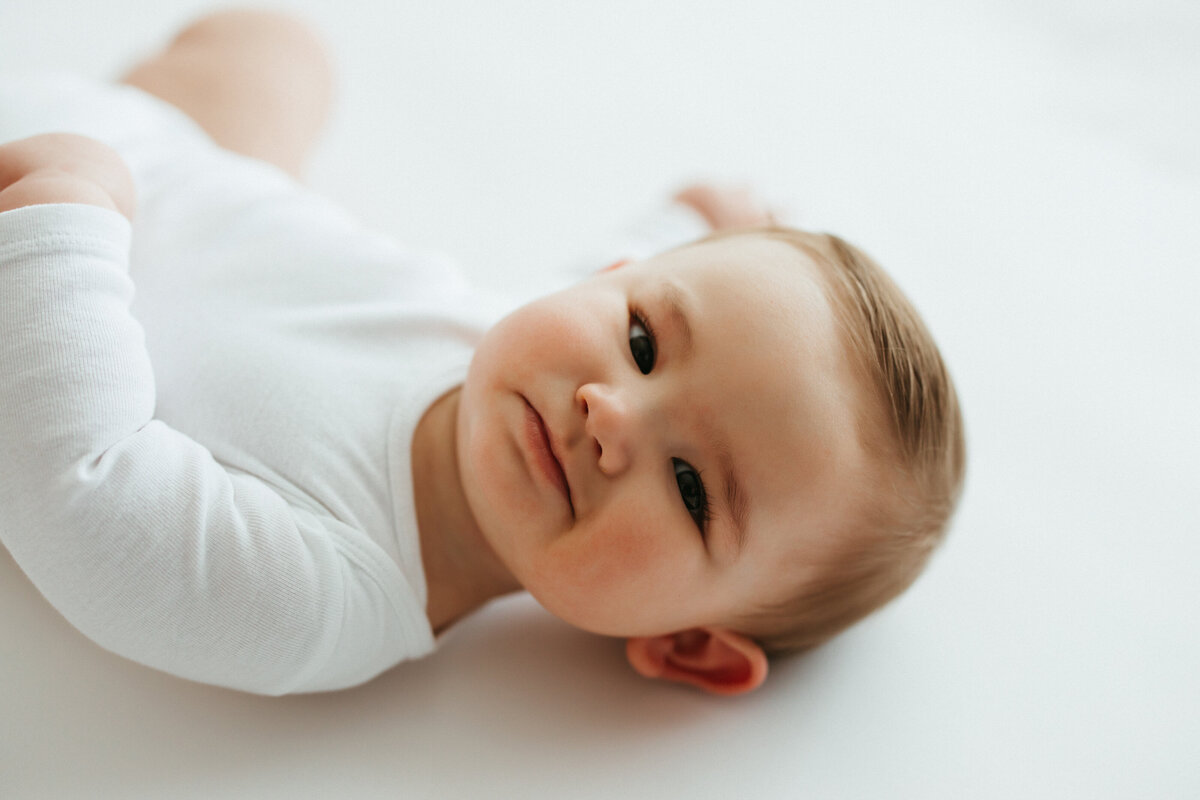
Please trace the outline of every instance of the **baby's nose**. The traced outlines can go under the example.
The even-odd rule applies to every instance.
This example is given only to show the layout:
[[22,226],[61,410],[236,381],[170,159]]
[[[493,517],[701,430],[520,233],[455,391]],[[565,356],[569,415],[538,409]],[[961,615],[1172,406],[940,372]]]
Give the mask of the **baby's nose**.
[[589,383],[580,387],[576,394],[576,402],[584,417],[585,432],[592,440],[599,468],[605,475],[614,476],[628,469],[631,464],[635,445],[640,435],[637,417],[628,400],[613,387],[597,383]]

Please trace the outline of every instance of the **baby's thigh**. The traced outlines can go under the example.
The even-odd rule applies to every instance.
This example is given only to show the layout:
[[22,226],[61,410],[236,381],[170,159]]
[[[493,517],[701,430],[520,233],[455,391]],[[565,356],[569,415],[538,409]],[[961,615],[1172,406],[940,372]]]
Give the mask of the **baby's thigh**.
[[161,53],[146,60],[125,75],[122,81],[155,95],[186,112],[223,148],[273,163],[297,176],[329,112],[333,83],[332,69],[324,44],[303,22],[277,12],[237,10],[213,13],[188,26]]

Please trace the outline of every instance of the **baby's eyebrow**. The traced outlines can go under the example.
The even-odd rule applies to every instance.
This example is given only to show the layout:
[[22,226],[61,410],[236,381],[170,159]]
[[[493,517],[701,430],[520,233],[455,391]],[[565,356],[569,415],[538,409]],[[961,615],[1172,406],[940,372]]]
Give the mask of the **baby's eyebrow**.
[[744,548],[747,536],[747,520],[749,505],[749,499],[738,478],[732,460],[727,453],[722,453],[721,462],[721,471],[723,484],[725,488],[725,505],[735,530],[735,552],[739,557]]
[[663,308],[670,321],[672,329],[677,332],[680,350],[684,358],[690,357],[693,349],[693,334],[689,320],[691,308],[682,289],[673,282],[668,281],[663,283],[661,287],[660,299]]

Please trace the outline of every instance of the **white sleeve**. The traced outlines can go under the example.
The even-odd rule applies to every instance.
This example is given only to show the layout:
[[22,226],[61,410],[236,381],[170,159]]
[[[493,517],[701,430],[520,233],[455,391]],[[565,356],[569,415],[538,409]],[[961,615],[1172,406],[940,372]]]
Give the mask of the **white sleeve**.
[[155,381],[139,323],[128,313],[134,289],[127,273],[130,226],[119,214],[92,206],[59,204],[27,207],[0,214],[0,539],[37,588],[72,624],[103,647],[141,663],[193,680],[266,694],[332,689],[361,683],[412,653],[401,573],[389,562],[382,565],[366,536],[334,521],[293,507],[256,477],[225,471],[205,448],[154,418]]

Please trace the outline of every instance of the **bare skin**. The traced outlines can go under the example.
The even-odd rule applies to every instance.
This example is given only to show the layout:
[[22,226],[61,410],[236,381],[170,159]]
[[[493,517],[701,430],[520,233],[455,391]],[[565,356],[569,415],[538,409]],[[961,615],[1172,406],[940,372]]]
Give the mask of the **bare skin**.
[[56,203],[72,203],[92,205],[119,212],[129,219],[133,216],[136,200],[133,180],[125,163],[115,151],[103,144],[87,137],[71,134],[53,133],[34,136],[0,145],[0,213],[32,205]]
[[679,191],[674,197],[674,201],[691,206],[703,216],[714,231],[732,228],[762,226],[776,223],[775,218],[750,189],[744,186],[717,186],[702,183],[691,185]]
[[136,66],[121,79],[178,107],[199,123],[218,144],[229,150],[272,163],[299,178],[329,114],[334,84],[333,70],[324,44],[305,24],[287,15],[264,11],[234,10],[210,14],[189,25],[162,51]]

